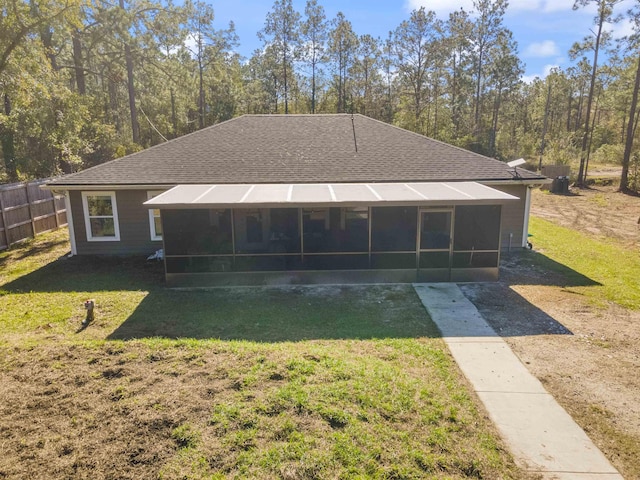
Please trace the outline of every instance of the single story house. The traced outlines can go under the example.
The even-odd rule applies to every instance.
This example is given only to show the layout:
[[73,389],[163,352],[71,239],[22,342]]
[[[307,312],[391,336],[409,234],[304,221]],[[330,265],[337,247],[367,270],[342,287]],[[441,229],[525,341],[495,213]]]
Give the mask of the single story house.
[[148,255],[162,248],[168,285],[204,285],[357,282],[469,281],[498,279],[500,250],[526,246],[531,186],[546,183],[541,175],[359,115],[333,114],[329,115],[245,115],[89,169],[50,181],[46,187],[66,194],[72,255]]

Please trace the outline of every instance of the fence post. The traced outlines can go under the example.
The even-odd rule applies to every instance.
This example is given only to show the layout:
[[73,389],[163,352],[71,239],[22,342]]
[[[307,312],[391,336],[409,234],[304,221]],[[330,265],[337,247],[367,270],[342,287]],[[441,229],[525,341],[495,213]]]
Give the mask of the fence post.
[[33,213],[32,204],[29,192],[29,182],[26,182],[24,185],[26,196],[28,208],[29,215],[30,217],[32,230],[33,234],[33,238],[35,238],[37,234],[35,222]]
[[4,227],[4,232],[5,244],[8,248],[10,244],[9,242],[8,229],[7,221],[2,197],[3,193],[4,192],[0,191],[0,213],[2,218],[2,222]]

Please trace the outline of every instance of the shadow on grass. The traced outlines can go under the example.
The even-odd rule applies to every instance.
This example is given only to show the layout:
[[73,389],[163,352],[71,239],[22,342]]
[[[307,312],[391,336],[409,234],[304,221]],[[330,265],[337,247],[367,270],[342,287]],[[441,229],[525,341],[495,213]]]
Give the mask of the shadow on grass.
[[508,284],[529,285],[539,285],[565,287],[578,287],[601,286],[602,284],[577,271],[570,268],[534,250],[532,251],[522,249],[501,255],[501,281]]
[[[439,332],[427,315],[410,285],[384,286],[332,286],[265,288],[224,288],[208,290],[173,290],[164,288],[163,264],[137,258],[61,257],[47,265],[0,287],[6,293],[43,292],[109,292],[117,297],[118,291],[144,291],[148,293],[126,319],[107,335],[107,339],[176,338],[243,340],[262,342],[296,341],[318,339],[355,339],[440,337]],[[511,289],[510,285],[594,286],[598,283],[536,252],[524,251],[503,255],[502,281],[475,285],[473,293],[469,285],[462,288],[500,335],[572,334],[564,326]]]
[[29,239],[2,252],[0,256],[0,267],[6,267],[9,263],[14,262],[38,255],[44,255],[64,245],[68,245],[68,239],[58,239],[42,242],[37,242],[33,239]]
[[163,267],[161,263],[147,262],[136,257],[95,257],[91,256],[71,257],[62,256],[38,269],[3,285],[0,289],[10,293],[41,292],[67,292],[117,290],[145,290],[153,288],[163,288]]
[[109,335],[108,339],[132,339],[153,337],[240,340],[260,342],[275,342],[311,340],[440,337],[439,333],[420,303],[411,285],[383,286],[370,285],[366,286],[258,287],[176,291],[168,290],[151,292],[138,306],[131,316]]

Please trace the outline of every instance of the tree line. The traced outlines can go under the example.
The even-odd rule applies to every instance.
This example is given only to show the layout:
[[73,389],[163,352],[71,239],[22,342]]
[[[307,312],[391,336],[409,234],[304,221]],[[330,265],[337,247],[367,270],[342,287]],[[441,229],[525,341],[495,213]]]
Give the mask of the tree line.
[[[329,20],[319,0],[307,0],[304,11],[295,11],[291,0],[275,0],[258,35],[263,47],[244,59],[236,51],[240,41],[233,25],[218,26],[212,6],[199,0],[188,0],[179,6],[167,0],[0,0],[0,141],[2,161],[0,180],[8,181],[74,172],[243,114],[287,113],[360,113],[474,151],[503,160],[524,157],[538,165],[579,161],[578,184],[586,181],[590,160],[622,164],[621,190],[636,189],[640,186],[637,135],[640,58],[638,44],[640,17],[638,6],[627,12],[615,11],[620,0],[576,0],[575,10],[595,3],[597,12],[591,32],[571,49],[574,66],[553,70],[546,78],[523,84],[521,78],[524,70],[512,32],[504,24],[508,0],[474,0],[472,11],[456,10],[443,20],[424,8],[413,11],[383,39],[357,32],[342,12]],[[635,33],[616,43],[603,26],[623,15],[632,21]]]

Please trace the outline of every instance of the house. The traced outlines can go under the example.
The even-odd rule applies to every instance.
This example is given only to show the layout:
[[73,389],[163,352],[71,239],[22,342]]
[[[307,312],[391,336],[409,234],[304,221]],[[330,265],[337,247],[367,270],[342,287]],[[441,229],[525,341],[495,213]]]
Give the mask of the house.
[[333,115],[245,115],[141,151],[49,182],[48,188],[66,193],[72,253],[76,255],[148,255],[162,248],[168,285],[255,284],[334,282],[392,282],[497,280],[500,250],[526,246],[531,186],[545,183],[545,177],[360,115],[337,114]]

